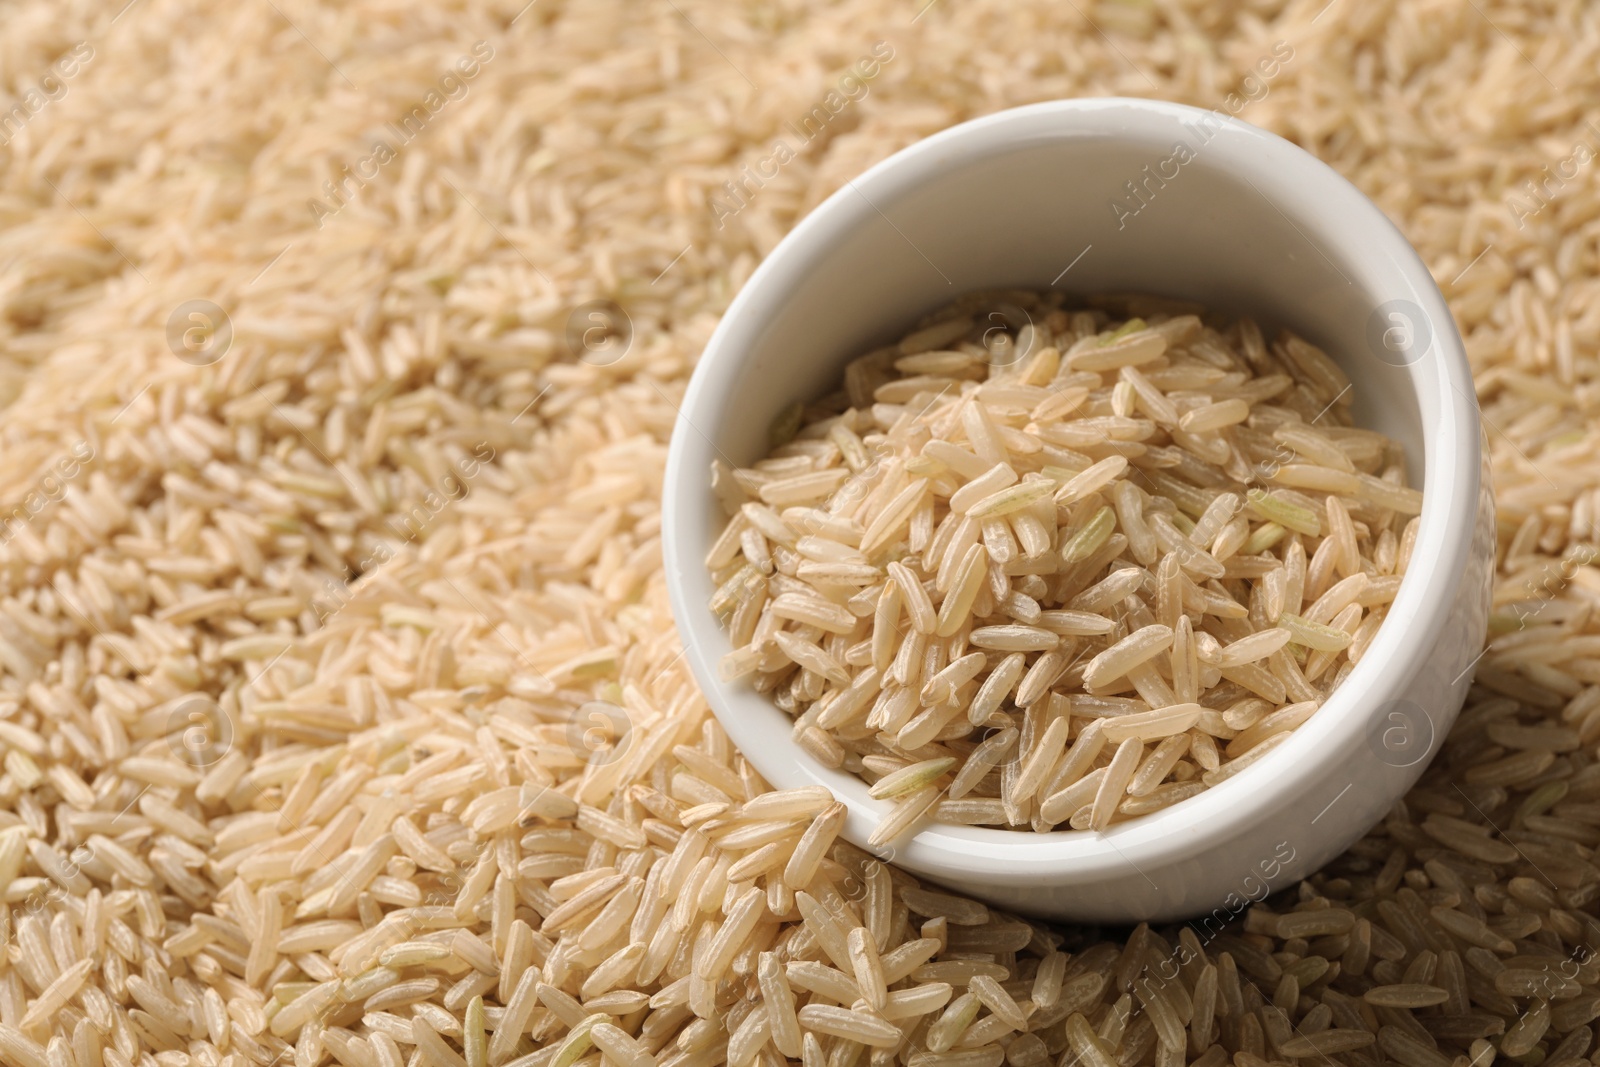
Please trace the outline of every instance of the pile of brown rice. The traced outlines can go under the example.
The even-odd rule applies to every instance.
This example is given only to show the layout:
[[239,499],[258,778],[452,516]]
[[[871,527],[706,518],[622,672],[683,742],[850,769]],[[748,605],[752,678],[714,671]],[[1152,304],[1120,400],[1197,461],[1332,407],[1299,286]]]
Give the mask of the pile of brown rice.
[[[970,1067],[1206,1063],[1576,1064],[1595,1054],[1600,828],[1596,398],[1600,306],[1586,102],[1600,94],[1594,11],[1572,2],[1023,3],[662,5],[467,0],[447,7],[142,0],[132,6],[25,1],[7,6],[0,66],[0,944],[0,1062],[21,1067],[643,1066]],[[660,578],[658,486],[665,443],[691,363],[732,292],[797,215],[866,165],[938,127],[1003,106],[1082,93],[1158,95],[1231,111],[1301,142],[1379,199],[1433,266],[1467,335],[1484,400],[1502,512],[1498,631],[1467,712],[1423,784],[1350,854],[1296,890],[1252,907],[1242,894],[1191,928],[1109,932],[1040,926],[943,894],[832,840],[838,813],[820,794],[771,795],[711,721],[679,658]],[[601,297],[626,310],[599,352],[581,346]]]
[[1354,385],[1324,352],[1287,330],[1269,346],[1254,321],[1206,324],[1196,310],[1146,296],[1093,301],[1150,316],[1112,319],[1101,309],[1068,311],[1063,293],[1009,292],[968,296],[932,316],[900,341],[849,362],[839,392],[780,415],[771,455],[742,470],[715,462],[712,482],[731,516],[706,558],[718,588],[711,602],[735,645],[720,661],[725,681],[747,678],[795,718],[794,741],[822,764],[860,774],[891,807],[868,843],[885,844],[932,818],[977,825],[1095,830],[1175,804],[1255,763],[1310,718],[1376,639],[1414,546],[1422,493],[1406,487],[1399,443],[1348,425]]

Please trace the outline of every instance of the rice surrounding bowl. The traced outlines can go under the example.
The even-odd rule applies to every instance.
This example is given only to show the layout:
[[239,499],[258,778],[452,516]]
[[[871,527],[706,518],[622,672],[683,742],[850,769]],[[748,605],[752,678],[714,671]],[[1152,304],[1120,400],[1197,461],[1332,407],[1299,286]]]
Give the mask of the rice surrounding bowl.
[[[6,505],[0,577],[0,1061],[30,1067],[283,1064],[700,1067],[799,1059],[806,1067],[1232,1063],[1575,1064],[1594,1056],[1600,779],[1593,350],[1600,338],[1592,187],[1551,175],[1578,165],[1600,34],[1581,5],[1395,3],[1002,5],[723,7],[463,3],[444,7],[12,3],[0,47],[7,106],[0,156],[0,501]],[[1469,705],[1426,779],[1382,825],[1321,874],[1264,905],[1249,885],[1193,927],[1049,930],[939,891],[837,843],[838,811],[817,794],[772,796],[719,732],[679,661],[659,572],[658,479],[677,397],[715,318],[763,252],[819,197],[896,148],[975,112],[1087,93],[1164,96],[1227,110],[1300,142],[1375,196],[1422,252],[1449,294],[1477,367],[1501,510],[1497,631]],[[482,70],[371,178],[373,132],[412,115],[465,56]],[[218,354],[216,313],[175,311],[197,299],[231,317],[233,344]],[[838,84],[882,36],[874,77]],[[802,148],[765,179],[777,139]]]

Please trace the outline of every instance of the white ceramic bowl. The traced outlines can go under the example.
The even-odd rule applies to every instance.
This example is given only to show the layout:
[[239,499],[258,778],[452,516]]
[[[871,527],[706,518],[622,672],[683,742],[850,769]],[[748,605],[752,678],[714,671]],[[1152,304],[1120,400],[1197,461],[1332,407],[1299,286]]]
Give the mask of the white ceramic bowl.
[[1355,419],[1403,442],[1425,505],[1412,564],[1375,643],[1331,699],[1279,749],[1231,779],[1170,809],[1098,832],[1036,833],[934,824],[881,853],[913,872],[1001,906],[1044,917],[1118,922],[1232,914],[1330,860],[1376,823],[1414,782],[1456,718],[1485,634],[1493,550],[1492,504],[1470,371],[1452,317],[1425,265],[1379,209],[1334,171],[1286,140],[1217,113],[1152,101],[1090,98],[1008,110],[946,130],[886,159],[822,203],[774,249],[733,302],[699,361],[675,427],[665,482],[664,549],[673,612],[693,670],[732,741],[776,788],[823,783],[849,806],[845,837],[861,846],[886,808],[852,775],[823,767],[791,742],[789,717],[746,684],[722,684],[715,668],[730,642],[706,605],[714,589],[702,559],[725,520],[708,485],[714,457],[742,466],[764,455],[769,424],[787,404],[835,389],[844,361],[903,334],[919,316],[972,289],[1003,287],[1156,292],[1293,328],[1330,352],[1356,384]]

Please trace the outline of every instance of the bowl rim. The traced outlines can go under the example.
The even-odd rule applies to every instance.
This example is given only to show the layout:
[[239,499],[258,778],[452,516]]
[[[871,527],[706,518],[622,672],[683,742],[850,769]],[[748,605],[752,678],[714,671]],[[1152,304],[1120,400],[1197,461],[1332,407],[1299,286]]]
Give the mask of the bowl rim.
[[[892,846],[867,847],[866,836],[890,806],[867,796],[867,785],[846,771],[827,769],[790,740],[791,717],[746,685],[731,686],[718,679],[717,660],[728,639],[715,618],[688,588],[696,569],[703,576],[705,543],[689,544],[682,534],[684,509],[704,507],[712,440],[700,430],[725,403],[742,351],[783,303],[787,284],[828,261],[838,237],[906,191],[938,179],[937,161],[951,151],[989,152],[1088,135],[1129,140],[1144,147],[1170,136],[1172,122],[1222,114],[1164,101],[1109,97],[1052,101],[1004,110],[945,129],[889,156],[837,190],[797,224],[763,260],[726,310],[700,357],[674,423],[663,488],[663,557],[674,620],[695,678],[730,739],[775,789],[824,784],[847,806],[846,840],[931,877],[991,879],[1002,873],[1017,886],[1070,885],[1143,874],[1142,865],[1199,857],[1289,808],[1321,770],[1361,756],[1368,724],[1357,708],[1397,698],[1428,652],[1451,611],[1471,549],[1481,461],[1476,399],[1464,346],[1442,294],[1417,252],[1376,205],[1332,168],[1282,137],[1228,116],[1221,121],[1228,134],[1206,144],[1233,174],[1245,174],[1280,212],[1293,200],[1317,202],[1317,215],[1371,242],[1366,255],[1395,273],[1431,326],[1434,350],[1405,367],[1415,395],[1438,398],[1434,416],[1421,407],[1424,500],[1412,562],[1375,642],[1322,708],[1275,750],[1225,781],[1181,802],[1098,833],[1064,830],[1047,833],[932,823]],[[1298,760],[1312,764],[1295,774],[1275,774]],[[1430,759],[1444,732],[1436,728]]]

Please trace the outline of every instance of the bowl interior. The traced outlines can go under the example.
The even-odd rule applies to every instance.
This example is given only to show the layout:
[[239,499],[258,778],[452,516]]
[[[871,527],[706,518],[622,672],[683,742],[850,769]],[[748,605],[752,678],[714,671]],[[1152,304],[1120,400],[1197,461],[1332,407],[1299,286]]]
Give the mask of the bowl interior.
[[[1406,445],[1412,484],[1423,485],[1422,413],[1412,376],[1386,348],[1387,362],[1373,352],[1366,333],[1376,308],[1398,299],[1415,305],[1419,298],[1373,269],[1372,250],[1350,241],[1343,221],[1328,210],[1239,167],[1212,146],[1237,128],[1211,131],[1212,141],[1175,122],[1170,143],[1078,133],[986,151],[964,144],[923,144],[931,176],[916,181],[895,172],[881,182],[845,186],[838,212],[818,221],[831,237],[794,268],[764,327],[750,337],[725,391],[732,403],[715,425],[700,427],[732,463],[749,463],[765,454],[770,421],[795,398],[813,399],[837,387],[844,362],[904,334],[919,317],[972,290],[994,288],[1057,289],[1076,294],[1139,291],[1199,301],[1210,309],[1256,317],[1269,337],[1286,325],[1330,352],[1357,384],[1354,401],[1357,424],[1383,431]],[[1189,163],[1176,164],[1175,143],[1185,136],[1197,143]]]
[[[1236,121],[1170,105],[1080,101],[1004,112],[920,142],[848,184],[802,222],[750,279],[708,347],[685,400],[668,475],[668,562],[680,627],[698,675],[734,739],[775,786],[822,782],[852,809],[846,834],[860,843],[885,809],[856,778],[821,767],[788,741],[789,718],[746,685],[716,685],[714,664],[730,645],[705,605],[713,589],[700,559],[726,520],[708,487],[712,459],[743,466],[765,454],[770,422],[792,400],[817,398],[837,387],[843,363],[906,332],[920,316],[973,289],[1050,287],[1076,294],[1137,291],[1195,300],[1214,310],[1255,316],[1270,339],[1278,325],[1289,326],[1330,353],[1354,382],[1356,422],[1397,439],[1406,447],[1411,484],[1419,486],[1461,435],[1449,367],[1464,360],[1447,310],[1416,255],[1375,207],[1335,173],[1289,143]],[[1068,859],[1078,879],[1122,864],[1140,848],[1205,847],[1240,807],[1287,802],[1273,769],[1296,759],[1346,759],[1361,748],[1354,696],[1407,652],[1370,653],[1326,706],[1271,756],[1196,798],[1101,834],[1031,834],[936,824],[898,848],[903,863],[979,865],[1026,847],[1041,879]],[[1435,609],[1441,593],[1413,572],[1402,586],[1378,645]],[[1419,553],[1440,545],[1464,506],[1458,489],[1428,487]]]

